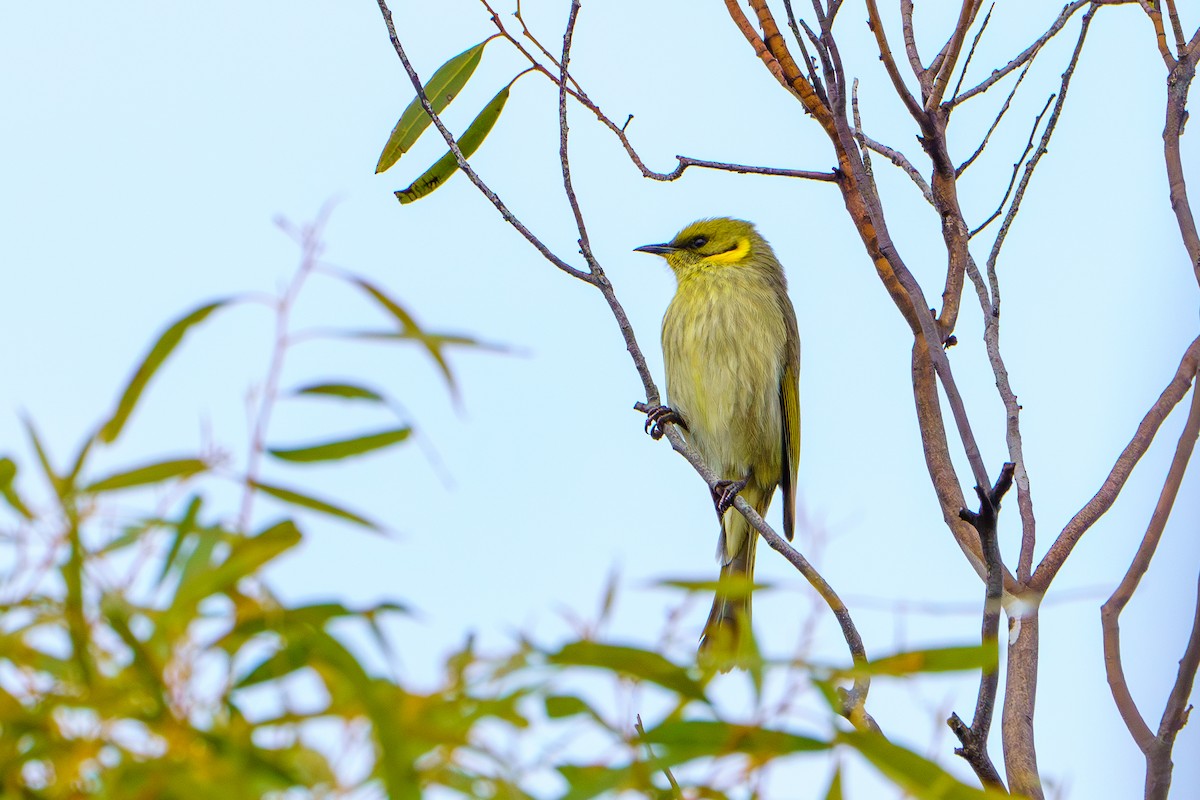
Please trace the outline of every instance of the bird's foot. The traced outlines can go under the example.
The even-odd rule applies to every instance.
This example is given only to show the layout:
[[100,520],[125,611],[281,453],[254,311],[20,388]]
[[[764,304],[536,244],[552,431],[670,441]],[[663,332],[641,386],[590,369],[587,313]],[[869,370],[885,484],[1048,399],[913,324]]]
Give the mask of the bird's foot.
[[737,496],[746,486],[748,482],[748,478],[737,481],[723,480],[717,482],[712,489],[712,496],[716,512],[719,519],[723,519],[724,514],[733,504]]
[[668,406],[660,405],[651,408],[646,411],[647,417],[644,428],[647,433],[655,440],[661,439],[664,434],[663,425],[669,423],[675,424],[687,431],[687,424],[680,415]]

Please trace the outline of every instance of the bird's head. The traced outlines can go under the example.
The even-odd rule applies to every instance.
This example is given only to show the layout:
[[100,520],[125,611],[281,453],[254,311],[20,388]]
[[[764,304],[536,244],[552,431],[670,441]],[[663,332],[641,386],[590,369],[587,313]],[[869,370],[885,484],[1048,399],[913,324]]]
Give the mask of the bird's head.
[[674,272],[679,276],[712,268],[739,267],[761,262],[764,255],[773,264],[775,259],[764,239],[758,234],[752,223],[727,217],[698,220],[684,228],[668,243],[644,245],[634,250],[663,256]]

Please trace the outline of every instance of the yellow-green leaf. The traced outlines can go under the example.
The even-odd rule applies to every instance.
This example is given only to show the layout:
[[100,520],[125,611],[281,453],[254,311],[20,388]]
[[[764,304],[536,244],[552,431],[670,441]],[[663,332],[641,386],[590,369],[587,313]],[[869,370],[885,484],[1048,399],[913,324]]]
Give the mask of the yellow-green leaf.
[[643,739],[647,743],[658,745],[668,750],[667,758],[674,762],[687,758],[720,756],[730,754],[737,754],[763,760],[800,752],[814,752],[828,749],[832,743],[820,739],[780,730],[734,724],[711,720],[669,720],[647,731]]
[[836,734],[836,741],[853,747],[883,774],[912,796],[921,800],[999,800],[1010,796],[1005,792],[978,788],[961,783],[937,764],[889,740],[880,734],[869,731],[843,731]]
[[182,340],[190,328],[206,319],[211,313],[229,302],[227,299],[207,304],[193,311],[176,321],[164,331],[135,371],[124,391],[113,414],[97,434],[102,442],[111,443],[118,437],[151,378]]
[[0,459],[0,493],[12,508],[27,520],[31,520],[33,516],[31,512],[20,497],[13,485],[17,471],[16,463],[6,456]]
[[585,641],[567,643],[559,652],[547,656],[549,663],[567,666],[580,666],[600,668],[623,676],[652,682],[671,690],[687,699],[704,700],[704,691],[700,684],[690,676],[684,668],[673,663],[657,653],[636,648]]
[[402,442],[410,436],[411,428],[403,427],[358,437],[299,448],[289,449],[268,449],[269,453],[276,458],[295,463],[307,463],[331,461],[364,454]]
[[[458,141],[458,147],[464,158],[470,157],[482,143],[494,125],[508,99],[512,83],[501,90],[484,108],[471,123]],[[440,186],[459,169],[455,154],[449,151],[408,187],[395,193],[401,204],[408,204],[429,194]]]
[[84,487],[82,491],[94,493],[138,487],[194,475],[207,469],[207,464],[201,459],[188,458],[164,461],[146,465],[111,475],[96,481]]
[[374,530],[379,530],[379,525],[360,515],[323,500],[286,488],[251,480],[250,485],[266,494],[286,503],[322,513]]
[[293,394],[298,396],[309,395],[333,397],[350,400],[362,400],[376,402],[386,402],[385,398],[378,392],[358,385],[345,383],[320,383],[306,386],[295,390]]
[[[453,57],[440,67],[422,88],[435,113],[441,113],[463,88],[479,64],[483,50],[489,39],[474,46]],[[422,106],[419,98],[414,98],[405,110],[393,129],[377,163],[375,174],[388,170],[412,146],[431,123],[431,119]]]
[[905,676],[913,674],[983,669],[996,670],[998,661],[997,645],[994,641],[988,644],[907,651],[872,660],[868,664],[834,672],[836,676],[851,677],[865,675]]

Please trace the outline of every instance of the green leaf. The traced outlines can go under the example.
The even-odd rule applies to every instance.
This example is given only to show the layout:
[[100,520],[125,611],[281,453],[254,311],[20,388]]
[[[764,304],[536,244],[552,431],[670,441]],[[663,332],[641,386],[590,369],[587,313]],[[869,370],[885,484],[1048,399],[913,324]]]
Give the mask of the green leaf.
[[119,436],[140,397],[152,377],[183,339],[189,329],[203,321],[214,311],[227,304],[230,300],[220,300],[203,306],[189,313],[172,324],[162,333],[133,374],[122,395],[113,414],[103,426],[98,435],[102,442],[111,443]]
[[59,498],[63,499],[70,489],[69,484],[61,477],[57,473],[50,462],[49,457],[33,422],[29,417],[23,417],[23,422],[44,474]]
[[170,547],[164,559],[161,570],[155,585],[160,586],[165,581],[184,542],[194,529],[203,499],[198,495],[194,495],[191,500],[181,519],[175,526],[175,534]]
[[[484,108],[476,117],[458,140],[458,147],[464,158],[469,158],[480,146],[496,122],[509,96],[512,84],[510,83],[501,90]],[[411,203],[429,194],[446,182],[459,168],[456,157],[452,151],[448,151],[430,168],[408,187],[395,193],[401,204]]]
[[93,482],[82,489],[86,492],[95,493],[138,487],[194,475],[207,469],[207,465],[203,460],[190,458],[164,461],[142,466],[134,469],[114,474]]
[[668,720],[655,728],[648,730],[643,738],[645,742],[666,748],[668,757],[672,762],[699,757],[714,757],[730,754],[737,754],[760,760],[766,760],[798,752],[814,752],[830,749],[832,742],[779,730],[707,720]]
[[625,677],[652,682],[671,690],[685,698],[695,700],[705,700],[704,691],[701,685],[690,676],[685,669],[669,661],[658,653],[630,647],[611,645],[587,641],[567,643],[558,653],[547,655],[549,663],[566,666],[579,666],[599,668]]
[[[480,62],[483,50],[490,38],[456,55],[440,67],[424,86],[424,92],[435,113],[441,113],[458,94],[466,84]],[[375,170],[376,174],[384,172],[396,163],[402,155],[412,146],[431,123],[431,119],[422,106],[419,98],[414,98],[400,117],[382,151]]]
[[3,457],[0,461],[0,493],[12,508],[27,520],[33,520],[33,515],[16,491],[14,485],[17,469],[15,462],[11,458]]
[[374,530],[380,530],[380,525],[360,515],[330,503],[293,490],[256,481],[250,479],[249,484],[260,491],[283,502],[303,508],[321,513]]
[[227,557],[222,563],[209,569],[192,573],[187,581],[181,581],[172,605],[182,609],[191,608],[205,598],[226,591],[240,580],[253,574],[283,553],[300,543],[302,535],[293,522],[286,520],[252,537],[243,537],[233,544]]
[[298,463],[307,463],[340,460],[345,458],[364,454],[402,442],[410,436],[411,428],[407,426],[363,436],[295,449],[268,449],[269,453],[276,458],[286,461]]
[[591,714],[592,710],[588,704],[579,697],[567,695],[549,695],[544,698],[547,716],[553,719],[559,719],[580,714]]
[[916,674],[983,669],[994,672],[998,665],[998,649],[995,641],[987,644],[908,651],[872,660],[864,665],[835,671],[835,676],[848,677],[868,675],[902,676]]
[[842,784],[841,777],[841,770],[839,764],[835,769],[828,789],[825,796],[825,800],[843,800]]
[[452,373],[442,351],[443,343],[434,335],[427,334],[403,307],[374,284],[362,278],[355,278],[351,280],[371,297],[399,323],[402,335],[420,342],[441,370],[450,390],[452,396],[457,397],[457,387]]
[[296,389],[292,394],[298,396],[306,395],[325,396],[353,400],[364,400],[382,403],[386,402],[385,398],[379,393],[367,388],[353,384],[341,383],[319,383]]
[[912,796],[921,800],[999,800],[1010,796],[999,790],[981,789],[963,784],[937,764],[891,741],[876,732],[852,731],[837,732],[836,741],[851,746],[860,753],[883,774]]
[[652,582],[653,586],[681,589],[688,592],[703,593],[712,593],[718,590],[733,599],[738,599],[748,596],[753,592],[773,589],[773,584],[755,582],[752,578],[740,574],[731,576],[718,580],[665,579]]

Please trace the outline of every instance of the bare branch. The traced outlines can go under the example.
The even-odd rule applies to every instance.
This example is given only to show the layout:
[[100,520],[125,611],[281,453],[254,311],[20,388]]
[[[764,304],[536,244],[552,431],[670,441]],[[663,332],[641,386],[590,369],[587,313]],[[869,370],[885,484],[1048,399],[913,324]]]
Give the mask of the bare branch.
[[1171,202],[1183,242],[1191,262],[1197,281],[1200,282],[1200,237],[1190,205],[1182,160],[1180,141],[1188,116],[1187,101],[1191,85],[1196,73],[1197,60],[1200,56],[1200,47],[1190,45],[1182,51],[1176,64],[1171,68],[1167,83],[1167,96],[1166,119],[1163,135],[1165,156]]
[[1176,6],[1175,0],[1166,0],[1170,20],[1175,37],[1176,47],[1176,51],[1182,57],[1187,46],[1184,34]]
[[953,104],[953,99],[958,95],[980,40],[988,25],[995,4],[993,2],[983,20],[980,27],[973,40],[955,86],[954,90],[951,95],[951,104]]
[[985,91],[1013,71],[1032,61],[1048,41],[1061,30],[1073,15],[1081,8],[1089,4],[1092,0],[1076,0],[1062,9],[1059,16],[1046,32],[1036,40],[1024,51],[998,70],[994,70],[988,78],[974,87],[954,97],[948,102],[950,106],[955,106]]
[[[963,509],[959,515],[974,527],[979,534],[987,568],[984,611],[981,629],[981,644],[997,647],[1003,585],[1003,565],[999,548],[997,529],[998,515],[1002,498],[1011,487],[1015,464],[1005,463],[995,484],[989,491],[980,486],[974,487],[980,502],[980,511],[976,513]],[[962,746],[954,751],[966,760],[984,785],[1003,788],[1003,783],[989,755],[987,747],[997,694],[999,678],[998,662],[982,670],[974,715],[970,726],[966,725],[956,713],[947,721]]]
[[[1190,412],[1154,511],[1142,541],[1125,576],[1101,609],[1106,673],[1115,703],[1126,726],[1147,761],[1147,797],[1165,797],[1171,774],[1171,750],[1175,736],[1186,720],[1185,704],[1194,680],[1196,669],[1195,654],[1189,665],[1187,654],[1181,663],[1178,677],[1164,712],[1158,735],[1153,734],[1138,710],[1124,675],[1120,644],[1119,618],[1149,567],[1169,517],[1200,430],[1200,393],[1193,390]],[[1200,616],[1187,645],[1189,651],[1200,651]],[[1160,791],[1150,792],[1152,784]],[[1196,613],[1200,615],[1200,601]]]
[[1013,200],[994,242],[987,263],[989,278],[992,283],[993,294],[997,296],[998,290],[995,269],[1000,250],[1015,219],[1026,191],[1040,160],[1048,151],[1048,145],[1053,135],[1066,100],[1071,80],[1080,57],[1084,43],[1097,7],[1093,5],[1083,16],[1077,42],[1067,66],[1062,75],[1060,87],[1054,107],[1037,148],[1027,163]]
[[1132,439],[1120,455],[1098,492],[1068,523],[1045,555],[1028,583],[1032,591],[1044,593],[1080,538],[1113,504],[1139,460],[1145,454],[1162,424],[1172,409],[1179,403],[1190,387],[1200,365],[1200,337],[1197,337],[1186,350],[1175,375],[1140,423]]
[[[1001,201],[989,217],[968,234],[972,238],[980,232],[999,216],[1007,202],[1020,173],[1020,168],[1026,157],[1033,148],[1034,138],[1043,117],[1056,97],[1052,94],[1047,100],[1042,109],[1035,118],[1028,140],[1017,161],[1013,164],[1011,177]],[[1040,150],[1044,151],[1044,146]]]
[[580,7],[580,0],[573,0],[563,38],[559,80],[558,105],[560,140],[559,155],[565,193],[573,215],[579,237],[580,251],[588,265],[592,276],[603,273],[592,252],[585,222],[574,189],[570,169],[568,150],[569,130],[567,116],[567,90],[569,75],[568,68],[572,38]]
[[885,30],[875,0],[866,0],[868,15],[868,25],[874,34],[880,55],[896,92],[912,116],[919,122],[925,118],[925,110],[912,94],[904,82],[888,43]]
[[856,127],[855,135],[860,141],[865,149],[871,150],[887,158],[896,166],[903,170],[920,190],[926,201],[932,205],[934,201],[931,188],[921,173],[907,158],[904,154],[871,138]]
[[963,0],[958,22],[949,41],[939,57],[941,61],[930,68],[937,71],[931,92],[925,100],[925,111],[930,111],[937,107],[941,102],[960,53],[967,32],[974,19],[981,4],[981,0]]
[[956,177],[960,177],[971,164],[980,156],[987,145],[991,137],[1009,108],[1017,90],[1027,74],[1029,67],[1028,64],[1022,71],[988,130],[977,148],[968,159],[961,164],[956,170]]
[[927,72],[923,66],[915,41],[915,33],[913,25],[913,17],[914,9],[913,0],[900,0],[900,10],[902,26],[902,34],[909,63],[922,89],[923,94],[927,95],[931,87],[927,76]]
[[[742,496],[738,494],[733,505],[770,546],[786,558],[819,594],[831,610],[839,624],[855,665],[860,666],[868,663],[863,642],[847,608],[839,596],[802,553],[771,528]],[[688,461],[712,489],[721,479],[700,457],[697,451],[686,441],[675,424],[669,423],[662,426],[665,435],[674,450]],[[855,678],[854,687],[844,699],[843,715],[857,726],[866,726],[878,731],[878,727],[866,712],[863,706],[869,689],[869,677],[863,675]],[[652,405],[638,402],[634,406],[635,410],[645,413],[652,409]]]

